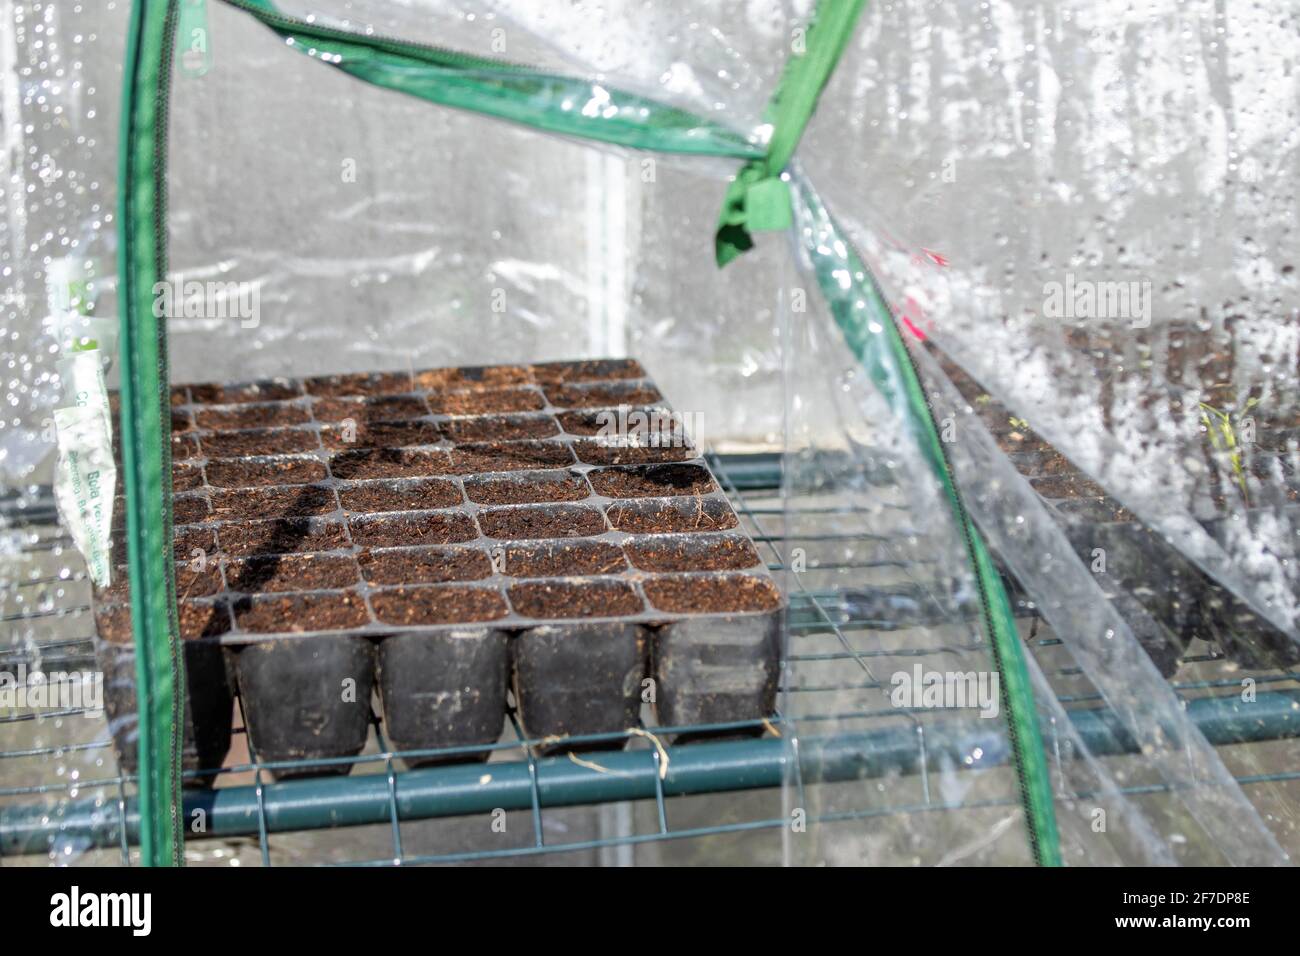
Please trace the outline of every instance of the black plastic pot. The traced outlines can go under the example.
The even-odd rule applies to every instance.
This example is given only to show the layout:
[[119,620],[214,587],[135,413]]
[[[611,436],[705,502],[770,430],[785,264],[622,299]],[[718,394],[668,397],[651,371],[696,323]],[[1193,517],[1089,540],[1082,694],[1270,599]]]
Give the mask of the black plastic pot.
[[[1136,522],[1073,523],[1064,529],[1080,559],[1093,571],[1094,578],[1106,596],[1130,625],[1137,639],[1162,675],[1168,677],[1174,673],[1192,638],[1197,636],[1201,626],[1200,599],[1205,585],[1200,571],[1158,535]],[[1153,587],[1151,575],[1154,568],[1159,568],[1163,583]],[[1139,607],[1147,613],[1134,613]]]
[[[509,665],[508,633],[483,627],[401,633],[384,639],[378,645],[378,684],[383,707],[385,735],[393,750],[419,750],[496,743],[502,732]],[[447,756],[405,758],[409,766],[426,766],[441,763],[486,760],[491,752],[485,749]]]
[[[529,739],[558,738],[621,731],[640,726],[639,718],[649,636],[646,628],[636,625],[599,623],[535,627],[522,632],[512,643],[514,693],[521,723]],[[559,740],[546,742],[537,749],[543,753],[623,748],[625,738],[607,740],[569,744]]]
[[[222,649],[216,645],[198,642],[187,642],[183,645],[185,661],[185,680],[182,769],[189,772],[215,770],[223,764],[230,748],[233,710],[233,696]],[[96,661],[104,676],[104,706],[120,769],[127,774],[138,773],[138,720],[136,686],[135,655],[133,645],[96,640]],[[199,776],[187,780],[185,784],[204,786],[211,784],[212,776]]]
[[348,763],[313,765],[311,761],[355,756],[363,750],[369,729],[375,666],[374,644],[365,637],[321,636],[269,640],[233,649],[233,661],[251,748],[261,762],[302,761],[307,766],[272,769],[277,779],[316,775],[347,774],[352,767]]
[[[659,726],[723,724],[760,720],[774,713],[779,669],[778,665],[784,610],[760,614],[742,614],[704,620],[688,620],[656,628],[653,636],[654,709]],[[677,734],[674,743],[684,743],[694,739],[760,735],[764,729],[761,725],[753,727]]]

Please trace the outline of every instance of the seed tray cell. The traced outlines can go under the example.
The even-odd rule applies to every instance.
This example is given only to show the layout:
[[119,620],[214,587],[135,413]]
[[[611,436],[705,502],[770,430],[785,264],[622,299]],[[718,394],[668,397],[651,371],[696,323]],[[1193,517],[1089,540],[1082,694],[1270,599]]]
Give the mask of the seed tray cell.
[[[349,755],[364,741],[339,686],[378,691],[395,743],[416,749],[493,743],[501,728],[508,681],[528,735],[540,739],[622,730],[639,720],[642,682],[653,680],[659,713],[699,713],[714,723],[753,720],[773,711],[781,597],[703,460],[672,422],[671,410],[634,360],[599,360],[178,387],[172,421],[188,458],[174,462],[176,541],[177,583],[182,637],[195,646],[221,646],[244,697],[312,685],[310,701],[301,708],[266,699],[244,709],[252,741],[263,761]],[[121,582],[95,595],[101,644],[129,650],[130,628],[126,588]],[[711,670],[732,689],[708,690]]]

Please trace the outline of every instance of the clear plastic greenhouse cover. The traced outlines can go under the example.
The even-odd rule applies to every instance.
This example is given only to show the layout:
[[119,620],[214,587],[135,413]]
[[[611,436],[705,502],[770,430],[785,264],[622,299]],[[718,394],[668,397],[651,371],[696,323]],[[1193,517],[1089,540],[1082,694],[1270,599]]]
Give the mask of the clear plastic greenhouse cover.
[[[791,53],[805,43],[813,2],[443,2],[439,0],[182,0],[167,122],[168,279],[230,294],[220,315],[200,310],[167,320],[169,379],[182,383],[628,355],[642,362],[706,448],[725,455],[782,454],[783,476],[775,507],[753,509],[755,538],[791,601],[779,710],[788,759],[775,815],[801,824],[758,831],[752,858],[796,863],[982,864],[1043,862],[1045,840],[1066,864],[1281,864],[1300,850],[1296,671],[1300,664],[1300,333],[1296,188],[1300,156],[1300,15],[1277,5],[1191,0],[867,4],[786,173],[794,223],[719,270],[713,239],[727,184],[774,136],[769,103]],[[92,627],[88,613],[48,613],[88,604],[83,529],[51,530],[72,358],[92,335],[111,354],[116,311],[115,186],[123,54],[131,4],[0,0],[7,412],[0,428],[3,655],[34,670]],[[27,715],[1,704],[0,809],[39,799],[52,820],[81,798],[114,812],[119,798],[105,724],[57,713]],[[363,81],[346,70],[365,50],[314,45],[258,21],[257,10],[365,37],[394,37],[583,81],[532,86],[529,101],[484,109],[467,88],[509,80],[514,67],[462,66],[433,79],[389,62]],[[962,710],[898,702],[910,679],[1007,673],[966,511],[1010,587],[1009,627],[1035,713],[1018,715],[1005,697]],[[904,752],[864,760],[860,774],[823,774],[827,750],[804,741],[904,740]],[[1239,725],[1263,724],[1263,699],[1283,702],[1280,739],[1232,735],[1197,717],[1226,701]],[[56,862],[112,861],[71,830],[49,844]],[[233,851],[186,840],[192,862],[218,862]],[[727,818],[726,797],[698,812]]]

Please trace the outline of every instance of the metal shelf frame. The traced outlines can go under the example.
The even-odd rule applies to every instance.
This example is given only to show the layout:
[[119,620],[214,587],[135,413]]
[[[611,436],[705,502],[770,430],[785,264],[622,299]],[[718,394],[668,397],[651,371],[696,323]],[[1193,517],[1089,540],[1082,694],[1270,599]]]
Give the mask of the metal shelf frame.
[[[252,773],[252,785],[196,786],[185,790],[185,818],[202,813],[206,828],[189,840],[257,836],[262,863],[271,865],[271,834],[386,824],[392,832],[392,855],[346,862],[378,866],[500,859],[788,827],[784,816],[684,828],[671,827],[668,798],[874,779],[893,774],[914,775],[921,779],[921,801],[810,817],[809,822],[827,823],[894,813],[918,813],[1003,804],[997,800],[952,804],[933,798],[928,772],[954,764],[974,747],[984,748],[988,767],[1008,760],[1002,737],[973,716],[845,731],[839,723],[908,714],[895,708],[800,715],[795,721],[779,713],[761,722],[595,735],[582,740],[629,738],[632,748],[584,754],[588,758],[537,757],[511,714],[514,738],[494,745],[508,759],[407,770],[398,765],[403,756],[450,756],[479,747],[405,753],[388,750],[379,716],[372,715],[378,752],[310,765],[355,764],[352,774],[272,782],[264,775],[279,768],[305,766],[251,761],[208,773],[208,777]],[[51,758],[111,748],[105,727],[101,739],[62,746],[0,748],[0,856],[45,853],[62,840],[84,848],[118,848],[125,864],[138,837],[139,821],[132,779],[118,775],[76,782],[75,789],[96,795],[64,799],[74,785],[63,781],[4,786],[6,762],[20,758]],[[1240,676],[1173,685],[1185,697],[1188,716],[1212,744],[1220,747],[1300,737],[1300,673],[1259,675],[1259,694],[1248,710],[1239,704]],[[790,596],[791,647],[804,635],[832,635],[841,651],[789,652],[784,663],[843,661],[846,669],[831,683],[792,686],[783,678],[783,695],[841,690],[881,690],[867,663],[874,654],[854,647],[850,633],[898,625],[895,620],[874,620],[842,590],[810,590],[799,584]],[[710,456],[710,463],[756,543],[771,553],[771,569],[783,570],[785,540],[770,529],[791,505],[774,496],[780,486],[780,457],[775,455]],[[528,845],[437,854],[404,852],[402,822],[492,813],[499,810],[527,812],[532,834]],[[653,800],[655,832],[548,843],[542,816],[547,809]],[[1132,754],[1137,749],[1098,695],[1084,693],[1060,697],[1082,742],[1097,756]],[[78,667],[92,662],[91,636],[44,641],[36,648],[43,666]],[[736,737],[667,747],[661,740],[680,730],[726,732]],[[78,603],[9,618],[19,624],[44,616],[90,617],[88,607]],[[1242,785],[1300,779],[1299,771],[1238,777]],[[79,713],[0,714],[0,736],[7,724]],[[17,663],[32,649],[0,649],[0,668]],[[27,543],[34,549],[59,547],[61,536],[36,534]],[[23,580],[20,587],[77,582],[74,576]],[[947,648],[933,647],[889,652],[889,656],[926,656]],[[1056,762],[1071,759],[1053,742],[1048,744]],[[1049,648],[1060,643],[1048,638],[1031,647]]]

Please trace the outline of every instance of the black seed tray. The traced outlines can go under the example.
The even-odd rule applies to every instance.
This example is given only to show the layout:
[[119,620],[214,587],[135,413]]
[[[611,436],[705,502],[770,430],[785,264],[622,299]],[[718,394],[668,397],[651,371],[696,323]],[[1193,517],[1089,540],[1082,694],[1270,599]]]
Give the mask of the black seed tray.
[[[1300,649],[1289,639],[1243,605],[1087,477],[1072,462],[1020,423],[1013,425],[1006,409],[989,398],[956,364],[935,355],[960,392],[976,408],[1002,450],[1059,519],[1078,556],[1091,568],[1105,595],[1125,619],[1163,677],[1174,675],[1194,636],[1217,644],[1229,658],[1248,668],[1292,667],[1300,661]],[[1296,437],[1294,411],[1263,429],[1269,440],[1261,442],[1257,462],[1261,467]],[[1195,329],[1178,333],[1197,346],[1202,372],[1224,362],[1223,357],[1196,337]],[[1284,466],[1288,502],[1300,501],[1300,481]],[[1099,335],[1094,359],[1111,362],[1110,338]],[[1223,537],[1225,518],[1200,522],[1212,537]],[[1286,504],[1293,524],[1300,524],[1300,505]],[[1152,569],[1159,569],[1160,581],[1153,585]]]
[[[703,459],[678,429],[661,394],[635,360],[597,360],[174,387],[172,391],[173,505],[180,631],[189,646],[222,647],[243,703],[252,746],[264,762],[351,756],[364,746],[371,689],[379,690],[390,745],[401,750],[493,744],[502,730],[508,686],[529,737],[553,739],[636,727],[644,701],[664,726],[756,720],[773,713],[783,599]],[[130,624],[124,568],[113,587],[96,594],[96,618],[105,658],[130,652]],[[191,669],[191,700],[197,707],[212,688]]]

